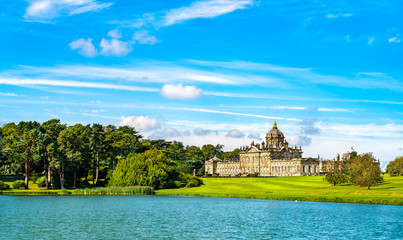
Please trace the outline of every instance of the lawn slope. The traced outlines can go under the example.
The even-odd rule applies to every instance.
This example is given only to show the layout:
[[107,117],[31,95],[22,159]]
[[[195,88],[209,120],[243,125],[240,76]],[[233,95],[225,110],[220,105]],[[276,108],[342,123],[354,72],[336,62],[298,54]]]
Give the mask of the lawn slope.
[[333,186],[324,181],[322,176],[284,177],[260,178],[203,178],[204,186],[193,188],[167,189],[157,190],[155,195],[171,195],[194,196],[217,197],[242,198],[268,199],[279,200],[291,200],[308,201],[331,202],[356,203],[379,204],[403,205],[403,177],[391,177],[384,175],[384,183],[377,186],[373,186],[370,190],[364,187],[360,187],[349,184],[338,186]]

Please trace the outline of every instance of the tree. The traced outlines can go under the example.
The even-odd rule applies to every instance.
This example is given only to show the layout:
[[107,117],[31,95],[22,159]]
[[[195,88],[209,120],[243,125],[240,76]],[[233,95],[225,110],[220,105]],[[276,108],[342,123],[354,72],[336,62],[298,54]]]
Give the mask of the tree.
[[58,153],[59,147],[57,141],[58,135],[59,137],[60,132],[66,129],[66,125],[60,123],[60,119],[52,119],[42,123],[41,128],[45,130],[46,137],[41,144],[42,147],[41,154],[43,162],[44,173],[46,185],[46,189],[48,189],[50,185],[51,179],[51,162],[55,163],[56,160],[60,155],[59,151]]
[[339,160],[334,160],[328,163],[329,164],[327,170],[327,172],[325,176],[325,180],[329,183],[334,185],[335,186],[338,184],[346,183],[348,181],[348,177],[346,171],[346,166],[343,162],[338,159]]
[[76,188],[77,175],[80,170],[88,168],[89,153],[88,134],[88,129],[79,123],[60,132],[58,139],[58,144],[59,144],[62,155],[59,159],[58,167],[60,178],[61,187],[63,188],[64,186],[66,168],[69,168],[73,173],[73,188]]
[[118,186],[122,187],[131,186],[152,186],[157,189],[163,188],[167,187],[169,180],[174,178],[177,174],[169,162],[168,158],[160,151],[156,149],[146,150],[144,153],[132,153],[125,159],[119,161],[109,183],[109,186]]
[[189,174],[191,171],[192,173],[194,169],[200,173],[200,171],[204,165],[205,158],[202,151],[201,150],[198,146],[186,146],[186,163],[189,169]]
[[105,133],[102,125],[100,124],[93,124],[90,130],[91,130],[90,137],[90,147],[92,151],[93,157],[93,165],[94,169],[93,174],[93,184],[97,184],[99,177],[99,171],[100,157],[105,150],[106,146],[105,145]]
[[379,162],[372,156],[372,153],[366,153],[357,156],[351,160],[348,164],[348,169],[350,177],[351,182],[356,185],[368,187],[369,190],[371,186],[381,183],[383,179],[381,176],[381,171]]
[[117,130],[116,127],[112,125],[108,125],[105,130],[106,136],[105,141],[108,147],[108,152],[111,160],[112,170],[112,174],[114,170],[116,165],[116,164],[120,159],[124,159],[128,154],[135,151],[136,145],[139,142],[137,141],[143,137],[139,133],[132,128],[127,126],[119,127]]
[[9,156],[13,163],[13,165],[16,170],[17,171],[24,168],[25,172],[25,182],[27,189],[29,186],[29,180],[33,165],[34,162],[40,160],[39,149],[39,143],[43,137],[43,134],[39,130],[39,123],[35,122],[20,122],[16,127],[12,135],[6,139],[6,143],[8,146],[9,152]]
[[387,174],[388,172],[390,176],[403,176],[403,155],[402,157],[398,157],[394,159],[396,160],[390,162],[387,166]]

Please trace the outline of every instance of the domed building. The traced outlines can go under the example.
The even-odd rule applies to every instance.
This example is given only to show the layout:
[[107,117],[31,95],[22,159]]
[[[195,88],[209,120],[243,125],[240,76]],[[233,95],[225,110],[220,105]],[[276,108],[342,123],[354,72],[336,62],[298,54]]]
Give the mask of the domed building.
[[223,160],[216,158],[216,157],[205,162],[205,173],[214,176],[235,176],[239,175],[250,176],[292,176],[315,175],[320,175],[321,161],[317,158],[302,158],[302,150],[301,146],[290,147],[284,136],[284,134],[278,129],[276,121],[274,121],[273,127],[266,135],[266,141],[259,143],[252,142],[249,146],[240,147],[239,159],[235,160]]

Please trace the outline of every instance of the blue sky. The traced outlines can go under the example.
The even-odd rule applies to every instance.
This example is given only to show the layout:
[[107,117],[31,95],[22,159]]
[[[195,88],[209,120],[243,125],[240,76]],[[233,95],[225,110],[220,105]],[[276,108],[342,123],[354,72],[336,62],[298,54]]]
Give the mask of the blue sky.
[[302,145],[306,156],[321,156],[331,158],[353,146],[358,152],[372,152],[385,165],[396,157],[403,155],[403,72],[402,67],[403,45],[403,3],[399,1],[302,1],[206,0],[197,1],[183,0],[171,1],[109,0],[2,0],[0,4],[0,124],[32,120],[43,122],[52,118],[58,118],[67,123],[96,123],[134,126],[146,137],[181,141],[187,144],[202,145],[206,143],[224,144],[227,150],[255,141],[261,141],[275,119],[291,144]]

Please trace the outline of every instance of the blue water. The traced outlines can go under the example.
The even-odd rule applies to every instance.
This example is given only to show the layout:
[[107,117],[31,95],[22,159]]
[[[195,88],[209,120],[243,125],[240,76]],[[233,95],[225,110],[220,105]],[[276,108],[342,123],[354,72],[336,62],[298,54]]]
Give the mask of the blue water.
[[308,239],[403,239],[403,206],[302,202],[240,199],[164,196],[7,196],[1,195],[0,200],[0,239],[149,239],[153,238],[176,239]]

